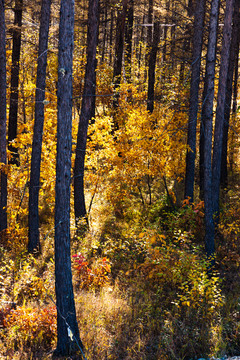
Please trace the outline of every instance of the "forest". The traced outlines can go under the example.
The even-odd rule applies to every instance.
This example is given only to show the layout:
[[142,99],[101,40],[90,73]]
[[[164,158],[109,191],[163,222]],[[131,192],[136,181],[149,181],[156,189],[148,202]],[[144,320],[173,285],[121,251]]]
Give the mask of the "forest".
[[13,360],[46,359],[117,360],[182,360],[213,359],[240,356],[240,167],[239,154],[240,110],[238,89],[240,29],[240,0],[0,0],[0,359]]

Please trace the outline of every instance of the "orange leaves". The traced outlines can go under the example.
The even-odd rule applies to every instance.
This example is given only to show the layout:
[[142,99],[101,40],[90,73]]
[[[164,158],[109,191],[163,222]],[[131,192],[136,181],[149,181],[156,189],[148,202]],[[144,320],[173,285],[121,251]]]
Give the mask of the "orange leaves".
[[110,261],[105,257],[97,261],[94,265],[90,266],[88,262],[81,253],[73,255],[74,261],[74,267],[76,271],[77,275],[77,280],[80,288],[88,290],[89,289],[99,289],[108,284],[110,280],[109,277],[111,272],[111,268]]
[[4,320],[4,326],[9,329],[9,337],[7,340],[8,342],[13,341],[13,346],[19,346],[17,347],[27,348],[31,343],[31,347],[37,349],[40,345],[42,349],[50,347],[55,340],[57,332],[56,317],[56,310],[55,306],[41,308],[41,309],[29,306],[27,307],[23,306],[21,307],[17,307],[16,310],[11,310]]

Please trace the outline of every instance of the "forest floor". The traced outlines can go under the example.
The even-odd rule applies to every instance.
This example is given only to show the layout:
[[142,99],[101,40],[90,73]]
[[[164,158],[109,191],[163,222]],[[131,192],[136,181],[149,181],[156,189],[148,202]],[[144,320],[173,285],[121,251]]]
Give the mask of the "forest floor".
[[[208,263],[204,254],[204,230],[203,205],[200,201],[192,206],[186,203],[173,210],[166,193],[156,197],[152,204],[142,206],[140,198],[126,199],[120,203],[111,204],[102,196],[104,192],[99,192],[95,197],[89,220],[90,226],[88,230],[81,223],[77,232],[72,222],[72,249],[73,281],[77,315],[81,338],[85,348],[85,355],[88,360],[138,360],[225,359],[239,360],[240,350],[240,275],[239,271],[240,257],[240,212],[238,187],[226,194],[216,241],[217,246],[216,267],[211,277],[208,276]],[[1,248],[0,337],[0,359],[12,360],[33,359],[49,359],[56,344],[56,312],[54,291],[54,244],[52,220],[42,226],[42,253],[38,258],[27,254],[22,243],[16,241],[14,246],[10,243]],[[17,305],[13,308],[7,302],[13,302]]]

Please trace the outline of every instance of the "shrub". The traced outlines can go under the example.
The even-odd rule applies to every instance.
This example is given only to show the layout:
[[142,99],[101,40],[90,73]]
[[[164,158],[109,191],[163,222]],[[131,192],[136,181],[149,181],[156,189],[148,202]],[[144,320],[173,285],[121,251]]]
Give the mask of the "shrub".
[[54,306],[42,308],[42,309],[29,306],[28,307],[22,306],[23,307],[18,306],[15,310],[11,310],[4,319],[4,326],[7,332],[5,339],[8,344],[8,348],[16,349],[24,351],[31,349],[32,352],[47,349],[52,346],[56,338],[57,331],[56,320],[56,309]]
[[86,260],[81,253],[73,255],[74,261],[74,266],[76,273],[77,281],[79,288],[87,290],[92,289],[98,290],[105,285],[109,284],[110,279],[109,277],[111,272],[111,268],[110,261],[106,257],[99,259],[91,266],[89,264]]

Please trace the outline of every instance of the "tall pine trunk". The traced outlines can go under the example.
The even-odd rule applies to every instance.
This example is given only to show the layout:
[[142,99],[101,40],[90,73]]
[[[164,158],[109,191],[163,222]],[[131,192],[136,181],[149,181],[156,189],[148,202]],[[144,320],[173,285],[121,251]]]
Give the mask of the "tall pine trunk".
[[46,75],[47,57],[48,39],[50,15],[51,0],[42,0],[41,15],[39,37],[38,62],[35,98],[35,117],[33,137],[31,161],[31,167],[29,191],[29,232],[28,251],[32,252],[40,249],[39,232],[39,211],[38,206],[39,200],[40,178],[41,155],[42,149],[42,138],[44,119],[44,101],[45,97]]
[[57,138],[57,151],[55,199],[55,282],[57,313],[57,346],[54,355],[59,356],[65,356],[77,353],[78,345],[82,348],[82,344],[80,339],[76,315],[72,281],[70,243],[70,194],[71,172],[72,132],[72,69],[74,38],[74,0],[61,0],[60,16],[59,35],[58,70],[58,78],[57,101],[58,105]]
[[239,33],[240,28],[239,17],[239,10],[240,0],[235,0],[235,5],[233,19],[233,26],[231,42],[230,51],[230,56],[228,72],[227,80],[226,97],[224,113],[223,141],[222,157],[221,168],[221,184],[222,188],[226,188],[228,184],[228,169],[227,165],[228,143],[229,121],[230,121],[231,105],[232,101],[233,83],[234,71],[235,59],[239,51],[239,38],[240,40]]
[[5,11],[4,0],[0,0],[0,162],[2,162],[0,175],[1,173],[0,204],[0,232],[7,228],[7,175],[6,170],[4,166],[7,162],[6,145],[7,147],[6,138],[6,57],[5,34]]
[[96,51],[98,39],[98,18],[99,0],[89,0],[88,21],[87,50],[87,61],[85,73],[85,79],[84,88],[81,111],[78,130],[77,141],[76,154],[74,170],[74,203],[75,217],[76,221],[81,218],[86,217],[86,209],[84,191],[84,167],[86,148],[88,124],[93,114],[95,107],[95,100],[94,102],[96,83]]
[[148,77],[148,91],[147,106],[147,110],[151,113],[153,112],[154,106],[154,96],[155,76],[156,65],[157,53],[159,44],[160,36],[160,25],[159,21],[154,23],[154,27],[153,38],[152,44],[149,56]]
[[210,18],[208,40],[208,45],[206,63],[206,67],[204,87],[204,92],[201,121],[201,133],[200,146],[201,148],[200,153],[204,162],[202,163],[203,191],[203,195],[205,207],[205,246],[208,257],[212,256],[215,250],[214,235],[214,226],[212,200],[212,136],[214,89],[216,54],[218,22],[219,12],[219,0],[212,0]]
[[125,36],[126,47],[125,50],[125,60],[126,78],[129,83],[131,80],[131,68],[132,50],[132,46],[133,26],[133,21],[134,9],[134,5],[133,0],[129,0],[129,4],[127,12],[127,18]]
[[186,158],[186,165],[185,188],[185,198],[189,197],[191,202],[193,201],[194,189],[195,164],[196,150],[196,129],[197,125],[198,105],[198,101],[200,77],[201,59],[203,36],[205,13],[205,8],[206,0],[199,0],[195,5],[194,28],[193,46],[192,67],[191,79],[190,96],[190,104],[188,126],[188,136],[187,143],[189,147]]
[[216,115],[215,123],[214,140],[213,154],[212,167],[212,184],[213,206],[213,212],[215,216],[215,220],[216,224],[218,223],[219,211],[220,182],[221,172],[221,162],[222,152],[223,138],[224,116],[226,97],[227,82],[229,65],[230,51],[231,38],[232,30],[232,24],[233,12],[235,0],[227,0],[226,3],[225,15],[224,24],[222,45],[221,56],[221,60],[219,78]]
[[23,4],[23,0],[15,0],[14,17],[13,41],[12,50],[11,78],[10,91],[10,104],[9,113],[8,136],[8,147],[12,154],[12,159],[9,161],[14,164],[19,164],[19,159],[18,150],[12,146],[11,141],[16,139],[17,133],[18,104],[18,98],[19,90],[18,92],[19,78],[19,69],[20,65],[19,63],[20,59],[21,43],[21,36],[22,18]]
[[[113,79],[114,89],[116,93],[113,102],[113,108],[117,110],[118,104],[118,100],[119,96],[118,93],[118,89],[120,85],[121,79],[122,65],[124,46],[125,23],[126,19],[127,9],[128,0],[122,0],[122,9],[118,14],[116,28],[116,33],[115,54],[114,66],[113,75]],[[116,130],[118,126],[116,119],[114,119],[114,126]]]

